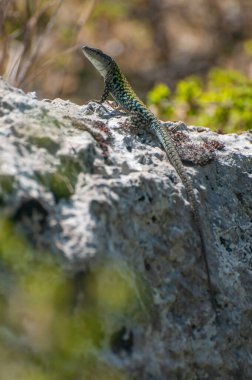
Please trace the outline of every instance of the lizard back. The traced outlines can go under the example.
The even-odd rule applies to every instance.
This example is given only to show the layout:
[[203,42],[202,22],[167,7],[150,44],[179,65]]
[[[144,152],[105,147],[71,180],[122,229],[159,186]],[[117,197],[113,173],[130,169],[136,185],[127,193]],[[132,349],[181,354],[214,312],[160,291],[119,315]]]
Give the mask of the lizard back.
[[172,139],[170,132],[145,105],[137,96],[126,78],[123,74],[115,61],[109,56],[97,49],[87,47],[83,47],[83,51],[86,56],[94,65],[104,78],[105,83],[105,87],[101,102],[105,101],[110,93],[122,108],[136,116],[138,120],[148,128],[159,140],[163,146],[170,162],[175,168],[185,187],[191,206],[201,242],[202,254],[205,264],[209,291],[213,307],[216,312],[214,295],[211,280],[205,241],[204,234],[200,219],[199,207],[197,202],[192,183],[186,172]]

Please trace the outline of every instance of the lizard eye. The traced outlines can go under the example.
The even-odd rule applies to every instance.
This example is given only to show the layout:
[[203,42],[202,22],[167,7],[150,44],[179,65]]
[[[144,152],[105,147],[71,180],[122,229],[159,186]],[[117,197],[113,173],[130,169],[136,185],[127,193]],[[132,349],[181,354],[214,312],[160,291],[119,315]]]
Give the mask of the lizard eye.
[[113,78],[113,83],[116,84],[117,82],[117,78]]

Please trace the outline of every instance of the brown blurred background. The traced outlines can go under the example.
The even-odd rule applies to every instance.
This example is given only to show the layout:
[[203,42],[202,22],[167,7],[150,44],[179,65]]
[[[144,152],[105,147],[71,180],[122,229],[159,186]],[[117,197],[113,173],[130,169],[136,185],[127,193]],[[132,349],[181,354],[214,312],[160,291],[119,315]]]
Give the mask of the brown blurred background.
[[139,95],[145,100],[146,93],[158,82],[166,83],[173,89],[177,81],[191,74],[206,75],[210,68],[214,66],[239,69],[251,79],[252,73],[251,57],[252,43],[252,0],[130,0],[85,0],[52,1],[26,0],[0,0],[0,72],[10,83],[28,91],[37,91],[39,98],[48,98],[61,97],[81,104],[92,98],[100,98],[102,91],[102,80],[97,73],[85,59],[80,50],[80,45],[85,44],[100,48],[115,58]]

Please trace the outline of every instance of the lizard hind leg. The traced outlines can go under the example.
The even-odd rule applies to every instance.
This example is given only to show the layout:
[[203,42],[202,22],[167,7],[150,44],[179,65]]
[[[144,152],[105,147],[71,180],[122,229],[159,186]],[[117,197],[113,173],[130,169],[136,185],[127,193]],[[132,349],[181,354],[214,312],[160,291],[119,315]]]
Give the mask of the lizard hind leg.
[[149,124],[145,119],[138,114],[136,113],[132,113],[129,118],[130,124],[131,127],[134,132],[139,132],[139,130],[144,129],[145,131]]

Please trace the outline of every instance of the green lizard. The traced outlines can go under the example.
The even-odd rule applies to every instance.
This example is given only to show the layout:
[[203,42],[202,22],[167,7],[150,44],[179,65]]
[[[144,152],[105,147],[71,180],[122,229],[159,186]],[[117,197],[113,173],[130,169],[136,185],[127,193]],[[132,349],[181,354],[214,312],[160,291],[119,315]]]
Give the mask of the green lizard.
[[120,70],[116,62],[109,56],[98,49],[92,48],[84,45],[82,48],[84,54],[87,58],[100,73],[103,77],[105,82],[105,88],[101,100],[102,103],[111,95],[121,107],[132,115],[134,123],[139,123],[149,129],[153,134],[157,136],[164,148],[169,160],[176,170],[184,185],[190,201],[194,217],[198,230],[201,242],[203,256],[205,264],[209,291],[214,310],[216,311],[214,295],[211,280],[203,231],[200,220],[199,207],[194,192],[193,186],[187,174],[173,142],[169,131],[145,105],[136,95],[126,78]]

